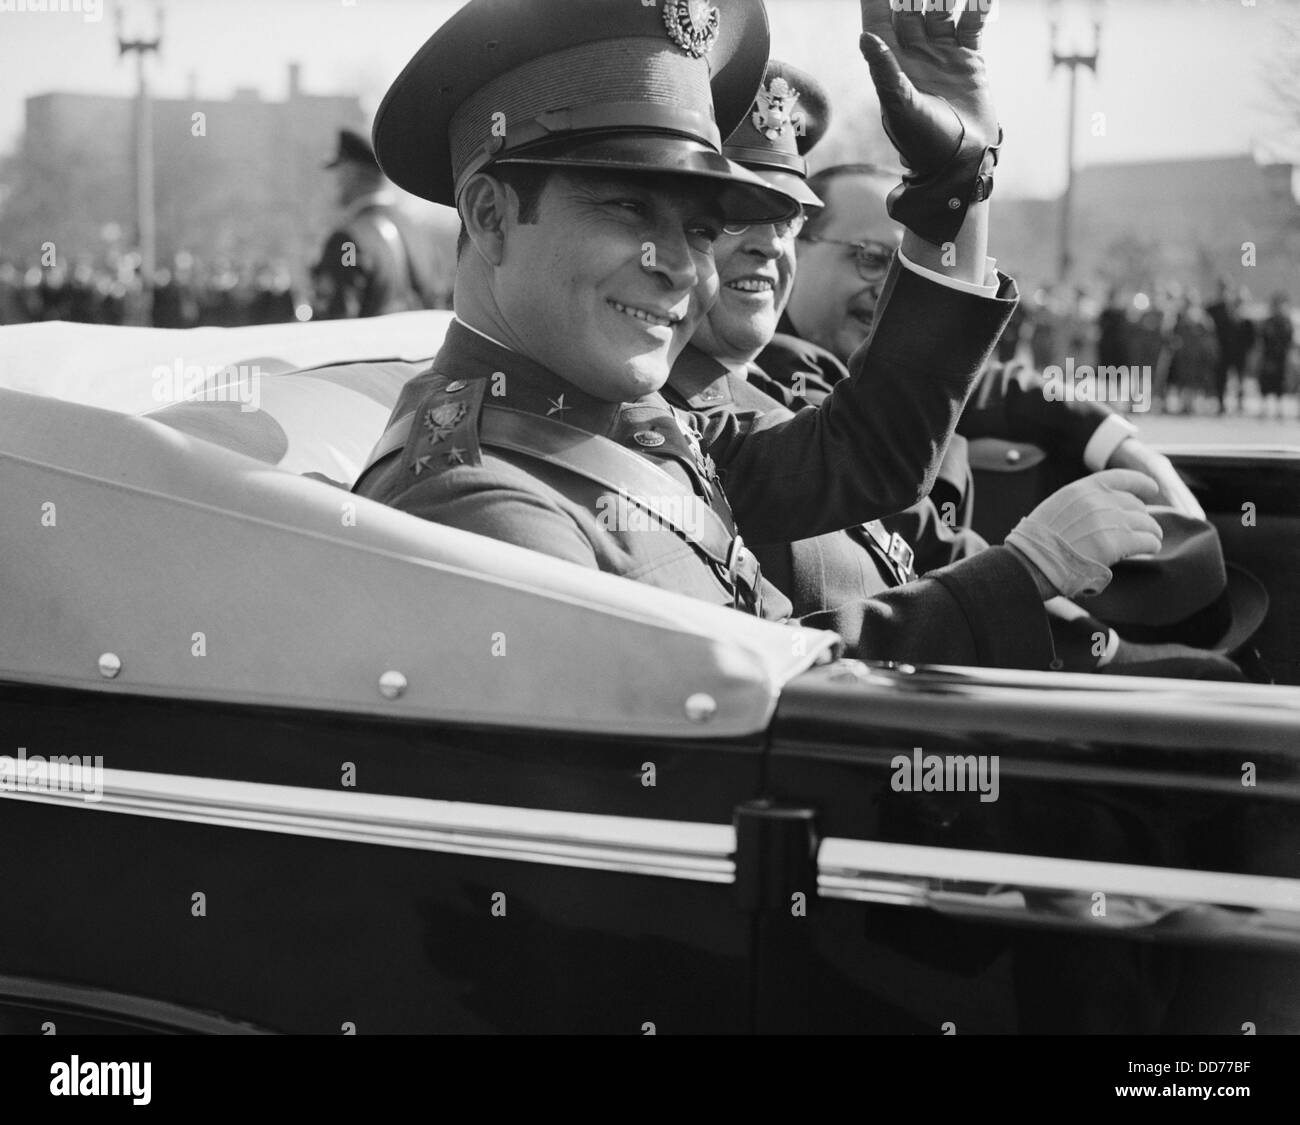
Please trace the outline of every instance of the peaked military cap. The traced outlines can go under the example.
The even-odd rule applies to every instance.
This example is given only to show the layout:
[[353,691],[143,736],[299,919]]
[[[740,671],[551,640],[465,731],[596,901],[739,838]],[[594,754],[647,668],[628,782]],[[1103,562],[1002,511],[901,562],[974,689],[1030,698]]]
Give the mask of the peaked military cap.
[[662,0],[652,5],[635,0],[470,0],[422,46],[388,90],[375,119],[373,143],[382,169],[397,185],[420,197],[454,207],[468,178],[496,163],[520,163],[679,175],[716,183],[722,208],[728,220],[759,222],[790,217],[796,202],[721,155],[722,140],[749,111],[761,80],[769,44],[766,12],[760,0]]
[[343,128],[338,131],[337,147],[334,156],[322,167],[333,168],[348,162],[357,163],[379,171],[379,166],[374,152],[368,139],[360,133],[348,128]]
[[771,59],[751,110],[727,139],[723,148],[724,155],[757,173],[770,184],[786,192],[806,207],[821,208],[825,203],[807,186],[808,168],[805,156],[824,136],[830,124],[830,103],[824,87],[811,75],[787,63]]

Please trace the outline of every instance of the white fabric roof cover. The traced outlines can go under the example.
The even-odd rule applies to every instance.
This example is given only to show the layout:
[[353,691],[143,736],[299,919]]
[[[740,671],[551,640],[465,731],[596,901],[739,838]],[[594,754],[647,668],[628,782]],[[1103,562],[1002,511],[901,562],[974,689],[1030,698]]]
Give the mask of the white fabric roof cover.
[[[833,634],[790,629],[425,521],[203,441],[153,421],[50,398],[0,390],[0,679],[118,692],[357,712],[480,724],[658,736],[719,737],[751,734],[766,727],[782,685],[832,648]],[[410,686],[393,701],[379,693],[380,676],[399,671]],[[688,718],[687,698],[710,696],[717,708],[706,723]],[[121,673],[109,680],[98,669],[106,652],[121,659]],[[249,357],[241,343],[227,362]]]

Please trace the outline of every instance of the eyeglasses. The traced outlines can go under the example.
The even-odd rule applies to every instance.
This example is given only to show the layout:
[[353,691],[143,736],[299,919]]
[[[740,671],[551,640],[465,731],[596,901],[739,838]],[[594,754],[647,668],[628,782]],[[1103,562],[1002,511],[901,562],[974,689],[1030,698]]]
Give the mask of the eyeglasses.
[[738,224],[724,225],[723,234],[734,237],[742,235],[755,226],[771,226],[779,239],[783,239],[791,237],[798,237],[804,226],[807,216],[801,211],[792,218],[768,224]]
[[872,242],[854,242],[821,238],[809,235],[800,240],[810,243],[822,243],[850,247],[855,251],[854,258],[856,269],[862,280],[870,282],[881,279],[887,274],[895,253],[894,248],[884,243]]

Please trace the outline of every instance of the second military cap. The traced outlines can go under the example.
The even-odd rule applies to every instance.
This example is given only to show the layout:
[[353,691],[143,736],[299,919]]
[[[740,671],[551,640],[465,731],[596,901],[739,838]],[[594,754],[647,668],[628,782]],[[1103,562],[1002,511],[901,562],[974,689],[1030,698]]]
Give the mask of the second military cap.
[[389,89],[376,116],[373,134],[378,161],[389,178],[412,194],[453,207],[468,177],[496,163],[527,163],[671,174],[712,181],[719,186],[722,206],[730,220],[761,221],[788,217],[795,201],[721,155],[721,141],[749,111],[761,81],[769,44],[766,11],[759,0],[662,0],[652,5],[633,0],[470,0],[423,45]]
[[751,110],[724,143],[723,154],[757,173],[771,184],[785,191],[806,207],[821,208],[825,204],[807,185],[808,167],[805,155],[825,136],[830,120],[830,104],[825,89],[813,76],[785,62],[771,59]]

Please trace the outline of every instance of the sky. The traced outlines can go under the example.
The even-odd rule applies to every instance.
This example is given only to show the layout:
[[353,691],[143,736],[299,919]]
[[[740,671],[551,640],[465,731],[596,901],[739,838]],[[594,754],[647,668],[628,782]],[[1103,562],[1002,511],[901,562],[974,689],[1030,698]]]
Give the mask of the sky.
[[[1097,0],[1104,13],[1097,74],[1079,71],[1078,160],[1082,164],[1246,153],[1259,143],[1300,131],[1300,121],[1286,125],[1268,81],[1283,65],[1284,24],[1300,27],[1300,0]],[[285,97],[287,63],[301,62],[303,88],[312,93],[357,93],[372,112],[388,84],[427,36],[460,4],[441,0],[166,0],[163,54],[150,60],[152,88],[160,95],[226,97],[237,87],[255,87],[270,101]],[[117,57],[112,0],[0,0],[0,153],[12,150],[22,133],[24,98],[56,90],[131,95],[135,67]],[[1048,12],[1053,0],[1002,0],[989,25],[986,52],[995,97],[1007,138],[997,188],[1008,195],[1041,197],[1059,193],[1065,177],[1066,72],[1052,70]],[[840,105],[857,98],[870,80],[856,47],[860,23],[858,0],[768,0],[775,54],[818,75]],[[1088,52],[1092,48],[1089,17],[1094,0],[1058,0],[1062,10],[1062,50]],[[151,33],[154,0],[127,0],[127,33]],[[1300,88],[1300,49],[1290,65]],[[28,4],[73,10],[30,11]]]

